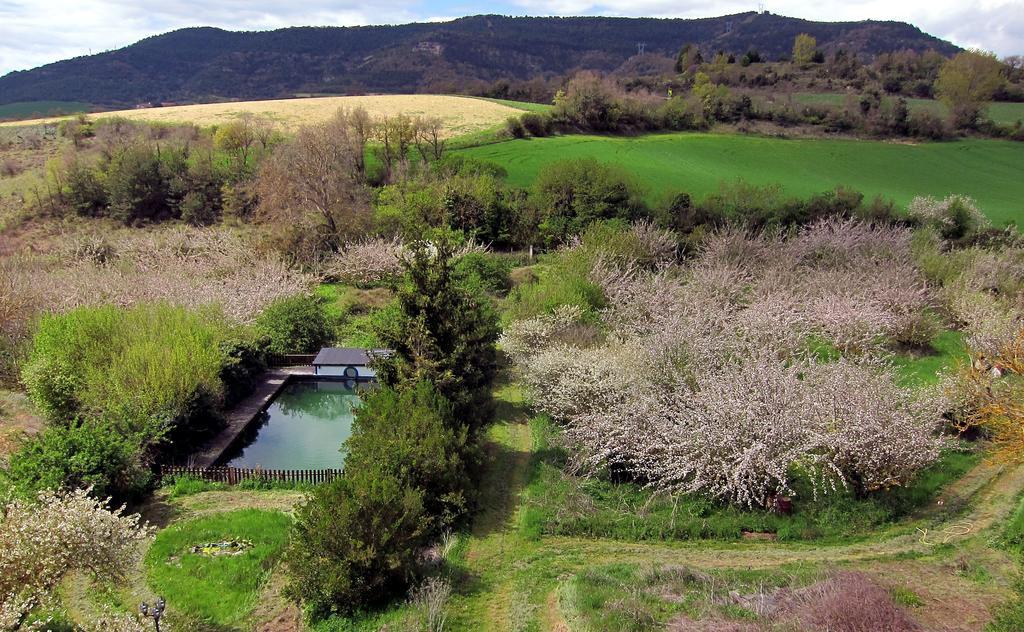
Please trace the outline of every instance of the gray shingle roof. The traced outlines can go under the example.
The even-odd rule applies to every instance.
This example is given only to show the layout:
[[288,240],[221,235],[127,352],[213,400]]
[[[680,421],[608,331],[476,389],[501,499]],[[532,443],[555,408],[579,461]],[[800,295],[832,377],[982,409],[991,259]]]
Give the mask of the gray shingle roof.
[[320,366],[367,366],[372,356],[388,357],[392,354],[392,350],[382,349],[340,348],[322,348],[313,361],[313,365]]

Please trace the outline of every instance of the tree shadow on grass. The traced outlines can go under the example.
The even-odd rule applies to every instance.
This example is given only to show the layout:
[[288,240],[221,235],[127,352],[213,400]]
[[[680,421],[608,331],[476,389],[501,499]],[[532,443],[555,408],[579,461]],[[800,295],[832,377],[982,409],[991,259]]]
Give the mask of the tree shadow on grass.
[[[471,532],[474,537],[483,538],[507,528],[518,507],[520,494],[528,481],[531,467],[532,453],[529,443],[519,448],[491,439],[483,446],[484,462],[480,475],[478,511],[473,521]],[[522,433],[529,434],[528,410],[524,403],[498,400],[495,417],[513,439],[521,437]]]
[[181,508],[170,502],[167,496],[161,493],[157,493],[144,503],[129,509],[129,513],[139,513],[145,522],[160,529],[166,528],[171,522],[181,514]]

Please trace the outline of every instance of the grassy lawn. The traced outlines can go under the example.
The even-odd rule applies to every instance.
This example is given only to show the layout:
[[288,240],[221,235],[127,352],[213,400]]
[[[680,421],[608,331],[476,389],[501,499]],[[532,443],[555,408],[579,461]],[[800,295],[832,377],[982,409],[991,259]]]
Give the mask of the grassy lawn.
[[915,195],[944,196],[954,192],[972,196],[995,223],[1024,222],[1024,143],[973,139],[954,142],[910,144],[842,139],[783,139],[751,136],[701,133],[674,133],[626,137],[576,135],[511,141],[461,150],[466,155],[500,164],[508,170],[510,183],[525,187],[530,186],[541,170],[554,161],[577,158],[593,158],[602,162],[619,164],[632,171],[651,202],[658,202],[674,192],[685,191],[698,198],[716,191],[722,183],[741,179],[756,185],[780,184],[790,195],[804,197],[842,185],[852,187],[870,197],[880,195],[906,206]]
[[[1000,102],[993,102],[988,105],[987,114],[994,122],[1004,125],[1012,125],[1019,120],[1024,120],[1024,103]],[[795,101],[799,103],[818,105],[843,105],[846,99],[846,95],[833,93],[798,93],[793,95]],[[939,116],[944,118],[948,116],[948,109],[945,104],[937,100],[914,98],[908,98],[907,102],[912,112],[915,109],[926,109]]]
[[906,385],[933,385],[938,383],[942,372],[954,366],[958,360],[966,359],[966,349],[961,332],[949,330],[944,332],[935,338],[932,344],[931,352],[918,355],[899,354],[893,357],[893,363],[896,369],[897,375]]
[[[259,594],[287,539],[291,519],[285,512],[246,508],[222,513],[216,513],[175,523],[158,533],[146,556],[145,563],[148,583],[155,592],[167,598],[169,610],[190,620],[231,628],[243,623],[257,605]],[[227,540],[244,540],[251,543],[251,547],[236,555],[204,555],[191,552],[192,547]]]

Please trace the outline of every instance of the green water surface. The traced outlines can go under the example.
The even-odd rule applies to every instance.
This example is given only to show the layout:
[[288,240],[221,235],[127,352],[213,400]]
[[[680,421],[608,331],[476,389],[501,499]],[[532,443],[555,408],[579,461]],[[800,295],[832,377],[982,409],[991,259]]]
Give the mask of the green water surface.
[[285,469],[315,469],[342,468],[344,458],[339,449],[351,433],[354,406],[358,404],[359,399],[356,391],[343,381],[297,380],[286,385],[267,408],[261,421],[255,421],[234,450],[222,461],[228,466],[244,468]]

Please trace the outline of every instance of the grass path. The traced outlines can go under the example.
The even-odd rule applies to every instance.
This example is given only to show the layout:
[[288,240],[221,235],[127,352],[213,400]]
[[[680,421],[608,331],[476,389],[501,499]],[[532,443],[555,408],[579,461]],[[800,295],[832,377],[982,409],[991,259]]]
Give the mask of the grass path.
[[[530,477],[533,447],[527,412],[519,389],[507,386],[499,390],[499,422],[492,428],[488,448],[489,466],[482,483],[482,508],[465,546],[462,579],[451,602],[451,629],[514,630],[570,630],[571,613],[564,612],[563,594],[572,576],[586,569],[613,563],[646,564],[678,564],[701,569],[781,569],[804,566],[827,568],[838,565],[857,567],[878,574],[884,583],[913,585],[924,597],[929,610],[918,615],[922,620],[966,630],[980,629],[990,615],[989,609],[1011,595],[1011,582],[1017,566],[1004,552],[987,546],[999,525],[1011,514],[1024,487],[1024,467],[1009,467],[983,462],[944,491],[934,504],[866,541],[830,546],[815,542],[785,543],[758,541],[633,542],[575,537],[543,537],[535,542],[521,536],[518,525],[519,495]],[[985,585],[969,580],[950,560],[960,557],[982,565],[992,577]]]

